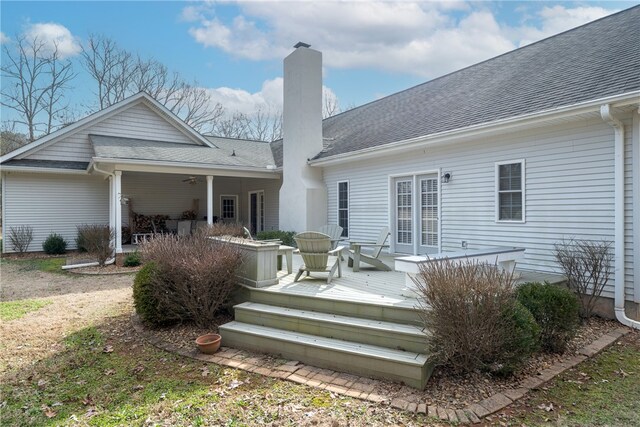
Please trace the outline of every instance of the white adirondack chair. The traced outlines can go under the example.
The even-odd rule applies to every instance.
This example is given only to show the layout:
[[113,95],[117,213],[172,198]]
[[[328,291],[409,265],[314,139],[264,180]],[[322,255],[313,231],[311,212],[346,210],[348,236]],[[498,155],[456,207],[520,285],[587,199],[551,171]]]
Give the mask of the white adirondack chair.
[[187,220],[182,220],[177,222],[177,235],[180,236],[189,236],[191,233],[191,221]]
[[[349,256],[348,265],[353,268],[354,273],[355,272],[359,271],[361,261],[384,271],[391,271],[392,269],[380,260],[379,256],[383,248],[389,247],[386,242],[390,234],[388,227],[383,227],[381,230],[376,242],[350,242]],[[373,251],[364,253],[362,251],[362,247],[374,247]]]
[[[341,275],[341,271],[340,252],[345,248],[341,246],[332,249],[331,236],[317,232],[309,231],[298,234],[294,238],[297,243],[300,255],[302,256],[304,264],[300,267],[296,276],[294,282],[298,281],[303,272],[306,272],[308,277],[311,272],[328,272],[327,282],[329,285],[337,270],[339,278]],[[328,265],[334,256],[336,258],[332,265]]]
[[342,235],[343,227],[336,225],[325,225],[320,227],[318,231],[331,237],[332,244],[332,249],[335,249],[337,247]]

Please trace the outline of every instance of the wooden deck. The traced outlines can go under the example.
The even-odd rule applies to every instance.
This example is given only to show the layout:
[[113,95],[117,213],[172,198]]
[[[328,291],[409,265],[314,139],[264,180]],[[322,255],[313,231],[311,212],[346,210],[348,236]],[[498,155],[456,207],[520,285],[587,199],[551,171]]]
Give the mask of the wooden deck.
[[[352,301],[382,305],[388,305],[398,307],[415,308],[418,303],[417,299],[411,296],[411,292],[406,289],[405,280],[405,273],[394,271],[384,272],[365,265],[361,265],[360,271],[354,273],[352,269],[348,267],[346,257],[342,264],[342,277],[335,276],[330,284],[326,283],[326,273],[315,273],[308,277],[303,276],[298,282],[294,282],[295,275],[302,262],[302,257],[294,253],[293,260],[293,269],[291,274],[287,274],[286,269],[280,270],[278,274],[279,283],[262,289],[268,291],[318,297],[329,299]],[[534,281],[554,283],[559,283],[565,280],[563,276],[549,273],[521,270],[516,270],[518,276],[517,283],[524,283]],[[390,256],[383,256],[383,262],[392,267],[394,258]]]

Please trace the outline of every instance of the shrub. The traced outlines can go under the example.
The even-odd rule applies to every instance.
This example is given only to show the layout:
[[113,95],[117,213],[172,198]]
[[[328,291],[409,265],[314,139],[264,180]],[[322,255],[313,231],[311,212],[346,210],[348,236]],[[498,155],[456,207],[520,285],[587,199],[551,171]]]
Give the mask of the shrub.
[[27,251],[29,246],[33,239],[33,227],[26,225],[15,227],[10,227],[9,232],[9,239],[13,250],[22,254]]
[[591,317],[596,302],[610,278],[613,255],[611,251],[611,242],[601,241],[571,240],[568,242],[564,241],[555,244],[555,256],[567,279],[567,286],[578,295],[581,305],[581,316],[585,318]]
[[154,297],[167,319],[193,320],[200,327],[210,327],[220,309],[227,301],[236,283],[236,272],[242,261],[240,248],[225,242],[208,239],[206,233],[197,233],[191,236],[181,237],[169,235],[158,236],[150,241],[143,244],[141,248],[144,260],[153,262],[156,267],[156,273],[151,276],[152,290]]
[[201,229],[197,231],[203,233],[207,236],[222,236],[243,237],[244,233],[242,226],[238,224],[230,224],[219,222],[212,225]]
[[50,254],[64,254],[66,251],[67,243],[65,239],[61,236],[55,233],[51,233],[43,243],[42,246],[45,253]]
[[80,241],[89,253],[96,257],[96,259],[100,266],[104,266],[107,260],[112,257],[113,253],[112,242],[115,236],[114,230],[107,225],[93,224],[88,224],[86,225],[78,226],[78,237],[76,241]]
[[528,283],[517,287],[517,298],[531,313],[540,327],[541,331],[541,345],[546,351],[558,353],[564,352],[567,344],[575,335],[579,322],[579,303],[574,293],[568,289],[546,283]]
[[144,265],[137,273],[134,280],[133,289],[133,296],[135,309],[138,315],[145,321],[157,326],[169,324],[180,319],[178,318],[172,318],[169,313],[161,307],[157,299],[154,295],[153,288],[154,278],[157,273],[157,269],[154,263],[151,262]]
[[296,232],[290,231],[273,230],[271,231],[262,231],[257,233],[256,238],[258,240],[272,240],[276,239],[281,241],[283,245],[296,247],[296,244],[294,238]]
[[75,238],[76,247],[79,252],[84,253],[88,252],[87,245],[83,233],[80,232],[80,227],[77,227],[78,233],[76,239]]
[[136,252],[130,253],[124,258],[123,265],[126,267],[135,267],[141,265],[142,262],[140,253],[138,251],[134,251]]
[[498,353],[495,360],[486,360],[488,370],[500,375],[510,375],[524,364],[528,358],[538,350],[540,346],[540,328],[531,312],[523,305],[516,300],[506,306],[502,313],[502,323],[500,326],[504,328],[504,340]]
[[[513,285],[514,281],[512,273],[502,271],[495,265],[468,260],[461,262],[443,260],[422,264],[419,276],[415,281],[422,304],[421,312],[425,327],[431,334],[427,343],[427,353],[439,363],[448,365],[458,372],[468,372],[478,369],[487,369],[507,373],[516,368],[526,355],[530,355],[533,348],[529,341],[535,341],[534,327],[527,319],[527,315],[516,302]],[[523,346],[520,352],[517,346]]]

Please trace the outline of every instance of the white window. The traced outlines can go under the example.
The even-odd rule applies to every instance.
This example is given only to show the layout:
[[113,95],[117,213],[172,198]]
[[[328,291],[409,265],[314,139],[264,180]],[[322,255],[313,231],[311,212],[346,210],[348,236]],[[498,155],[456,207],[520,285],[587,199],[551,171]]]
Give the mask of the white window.
[[438,209],[438,178],[425,178],[420,180],[421,210],[421,245],[434,247],[438,246],[438,220],[439,216]]
[[348,238],[349,234],[349,181],[342,181],[338,183],[337,203],[338,205],[338,225],[342,227],[343,229],[341,237]]
[[525,160],[516,160],[496,163],[496,220],[508,222],[525,222]]
[[221,200],[220,207],[220,217],[223,222],[233,223],[237,221],[236,213],[237,205],[237,195],[221,195],[220,200]]
[[412,188],[413,180],[400,180],[396,182],[396,244],[413,244],[413,213],[412,202],[413,190]]

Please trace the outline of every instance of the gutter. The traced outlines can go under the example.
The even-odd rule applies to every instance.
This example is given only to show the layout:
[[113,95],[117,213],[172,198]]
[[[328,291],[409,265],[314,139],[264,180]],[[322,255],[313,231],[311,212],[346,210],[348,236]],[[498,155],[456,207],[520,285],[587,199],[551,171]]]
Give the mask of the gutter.
[[18,172],[41,173],[45,173],[68,174],[87,174],[87,170],[81,169],[75,169],[53,168],[36,167],[20,166],[1,166],[2,172]]
[[624,186],[624,126],[622,122],[613,115],[610,104],[605,104],[600,107],[601,119],[614,129],[614,216],[615,230],[614,245],[615,259],[614,257],[615,279],[614,300],[615,314],[618,321],[623,324],[632,328],[640,329],[640,321],[636,321],[626,316],[625,309],[625,279],[624,275],[625,265],[625,245],[624,236],[625,226],[624,221],[625,215]]
[[409,147],[417,149],[438,144],[442,144],[452,141],[456,142],[466,137],[470,138],[493,132],[511,129],[551,118],[559,118],[568,117],[584,113],[592,113],[597,112],[599,107],[605,103],[609,104],[614,103],[618,106],[637,104],[640,91],[636,91],[556,108],[536,112],[524,115],[502,119],[470,126],[412,138],[350,152],[338,154],[328,157],[308,161],[309,166],[328,166],[370,158],[386,156],[398,152],[402,152]]

